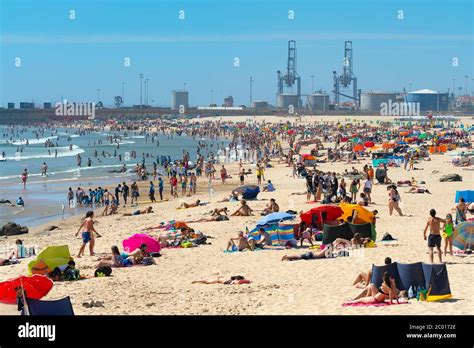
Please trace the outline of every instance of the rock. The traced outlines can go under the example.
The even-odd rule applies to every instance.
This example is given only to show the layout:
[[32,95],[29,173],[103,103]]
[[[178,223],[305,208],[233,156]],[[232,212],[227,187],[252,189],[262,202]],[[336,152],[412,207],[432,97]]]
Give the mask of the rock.
[[460,175],[456,174],[448,174],[443,176],[438,180],[441,182],[457,182],[462,181],[462,177]]
[[28,229],[26,226],[22,226],[18,225],[17,224],[12,222],[9,222],[3,226],[0,230],[0,236],[8,236],[19,235],[28,233]]

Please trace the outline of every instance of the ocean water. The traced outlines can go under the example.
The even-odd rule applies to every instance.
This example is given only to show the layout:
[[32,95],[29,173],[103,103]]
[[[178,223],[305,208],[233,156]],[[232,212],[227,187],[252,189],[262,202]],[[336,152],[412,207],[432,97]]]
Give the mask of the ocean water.
[[[7,199],[14,203],[20,195],[26,203],[24,208],[10,206],[6,204],[0,204],[0,225],[12,221],[30,226],[36,225],[65,216],[84,213],[78,208],[68,209],[66,200],[68,187],[86,189],[109,185],[124,181],[129,182],[137,177],[132,173],[112,173],[111,171],[120,169],[125,164],[129,170],[143,160],[143,153],[149,153],[150,157],[145,157],[145,162],[148,169],[152,169],[157,156],[170,156],[173,160],[182,158],[183,150],[189,152],[193,161],[197,158],[198,142],[205,143],[206,147],[201,149],[201,153],[207,158],[212,152],[215,156],[220,148],[227,146],[228,142],[222,139],[216,140],[201,138],[194,138],[184,135],[171,137],[160,134],[153,143],[142,134],[131,132],[116,134],[122,136],[115,142],[106,141],[106,137],[115,133],[95,132],[84,135],[74,134],[74,130],[58,129],[44,133],[37,140],[32,127],[18,137],[3,136],[8,128],[0,126],[0,160],[5,152],[4,160],[0,161],[0,199]],[[29,177],[26,190],[22,186],[20,176],[24,169],[28,169]],[[40,176],[43,162],[48,164],[48,177]],[[49,148],[44,146],[47,140],[58,146]],[[78,168],[76,157],[79,153],[83,163]],[[138,156],[134,159],[126,156],[135,150]],[[115,157],[114,152],[122,155],[122,161]],[[94,150],[98,151],[98,158],[94,158]],[[88,158],[92,159],[92,165],[88,166]],[[66,207],[63,213],[63,203]],[[102,144],[97,143],[102,140]]]

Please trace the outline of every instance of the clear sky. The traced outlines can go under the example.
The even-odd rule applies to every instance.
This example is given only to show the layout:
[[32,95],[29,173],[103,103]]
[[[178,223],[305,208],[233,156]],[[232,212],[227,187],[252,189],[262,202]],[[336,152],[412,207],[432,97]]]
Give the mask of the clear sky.
[[[442,91],[452,90],[453,77],[464,94],[466,75],[468,75],[468,91],[474,91],[473,0],[186,0],[0,0],[0,78],[0,107],[8,102],[33,101],[38,103],[59,101],[61,97],[80,102],[97,101],[97,88],[105,105],[112,105],[114,96],[122,94],[122,82],[125,82],[125,104],[138,104],[140,100],[140,72],[149,80],[149,101],[154,105],[169,106],[171,90],[184,88],[190,91],[190,105],[210,104],[212,89],[213,101],[220,104],[227,95],[233,95],[236,105],[249,103],[249,76],[254,78],[253,99],[265,99],[274,105],[277,85],[276,71],[286,69],[287,41],[292,39],[297,41],[297,70],[302,79],[303,94],[311,90],[311,75],[315,76],[314,89],[332,90],[332,70],[342,71],[344,40],[353,40],[355,72],[362,90],[400,91],[411,83],[413,90],[427,88]],[[130,57],[130,67],[123,66],[125,57]],[[21,58],[21,67],[15,67],[16,58]],[[241,66],[234,66],[234,58],[239,58]],[[75,11],[75,19],[70,19],[70,10]],[[294,19],[289,19],[289,11],[294,11]],[[184,19],[179,18],[180,10],[184,10]],[[459,66],[453,66],[454,57]]]

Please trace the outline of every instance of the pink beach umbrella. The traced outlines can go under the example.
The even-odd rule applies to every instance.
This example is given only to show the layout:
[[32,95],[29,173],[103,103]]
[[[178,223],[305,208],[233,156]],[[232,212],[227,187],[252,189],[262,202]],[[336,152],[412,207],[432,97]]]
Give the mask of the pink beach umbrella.
[[159,241],[150,236],[146,234],[136,234],[123,241],[123,247],[126,252],[131,252],[136,249],[140,247],[141,244],[147,244],[147,252],[153,253],[156,252],[160,252],[161,249]]

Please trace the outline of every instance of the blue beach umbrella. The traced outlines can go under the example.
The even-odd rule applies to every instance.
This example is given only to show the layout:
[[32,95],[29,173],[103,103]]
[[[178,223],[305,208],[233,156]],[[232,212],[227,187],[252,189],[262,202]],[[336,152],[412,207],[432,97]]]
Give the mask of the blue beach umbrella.
[[277,223],[281,221],[292,220],[296,216],[283,212],[278,212],[276,213],[272,213],[263,217],[257,222],[257,226],[263,226],[265,225]]

